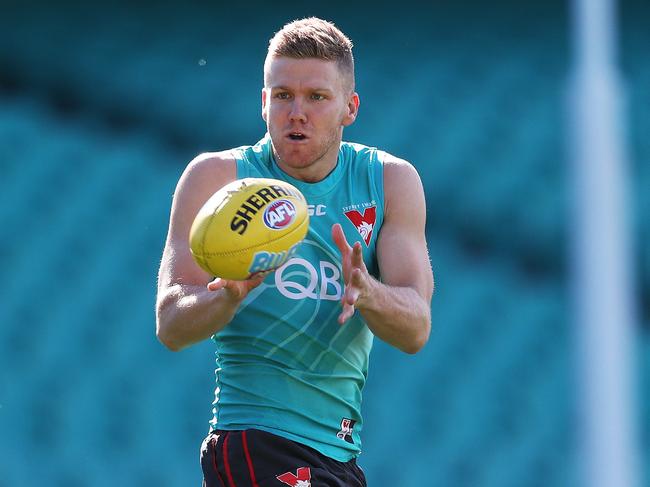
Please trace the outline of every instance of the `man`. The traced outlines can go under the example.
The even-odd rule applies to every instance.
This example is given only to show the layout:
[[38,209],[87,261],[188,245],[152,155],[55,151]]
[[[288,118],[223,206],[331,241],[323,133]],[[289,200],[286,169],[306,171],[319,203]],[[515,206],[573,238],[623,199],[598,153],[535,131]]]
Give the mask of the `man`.
[[[366,481],[355,460],[360,452],[361,393],[366,377],[373,335],[408,353],[416,353],[428,341],[433,280],[424,233],[426,207],[420,178],[410,163],[373,148],[342,142],[343,128],[355,122],[360,100],[354,89],[354,66],[350,40],[332,24],[314,17],[289,23],[271,39],[265,64],[261,111],[269,133],[255,145],[200,156],[191,162],[181,177],[173,199],[169,230],[159,273],[157,308],[157,337],[173,351],[213,336],[217,349],[217,383],[212,428],[200,451],[205,486],[364,486]],[[302,191],[310,206],[310,229],[296,256],[272,274],[245,281],[226,280],[206,274],[192,260],[187,239],[192,221],[205,201],[223,185],[243,177],[267,177],[286,180]]]

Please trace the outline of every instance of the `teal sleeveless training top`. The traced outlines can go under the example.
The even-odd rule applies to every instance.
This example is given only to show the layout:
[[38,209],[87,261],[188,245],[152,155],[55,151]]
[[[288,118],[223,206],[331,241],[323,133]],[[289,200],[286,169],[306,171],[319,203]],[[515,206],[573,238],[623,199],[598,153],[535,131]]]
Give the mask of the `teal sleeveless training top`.
[[285,180],[297,187],[304,195],[309,205],[310,225],[307,235],[294,256],[249,294],[230,323],[212,337],[216,344],[216,385],[212,429],[235,430],[256,428],[305,444],[338,461],[349,461],[360,453],[362,420],[360,412],[362,391],[367,375],[369,357],[373,336],[358,312],[342,326],[337,323],[343,287],[340,254],[331,237],[331,228],[334,223],[341,223],[349,243],[361,241],[366,265],[370,273],[378,278],[375,245],[384,214],[383,177],[384,152],[357,144],[341,142],[337,166],[325,179],[316,183],[307,183],[293,178],[281,170],[274,161],[269,134],[254,145],[234,149],[238,178],[261,177]]

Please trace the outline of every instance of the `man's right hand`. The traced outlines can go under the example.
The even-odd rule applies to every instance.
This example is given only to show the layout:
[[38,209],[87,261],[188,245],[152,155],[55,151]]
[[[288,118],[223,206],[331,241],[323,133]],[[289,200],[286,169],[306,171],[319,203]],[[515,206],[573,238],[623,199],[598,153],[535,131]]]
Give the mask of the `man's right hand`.
[[207,289],[211,291],[216,291],[223,289],[228,293],[229,297],[236,301],[241,301],[247,296],[249,292],[260,285],[263,281],[267,273],[257,275],[251,279],[242,281],[230,280],[220,278],[216,278],[207,284]]

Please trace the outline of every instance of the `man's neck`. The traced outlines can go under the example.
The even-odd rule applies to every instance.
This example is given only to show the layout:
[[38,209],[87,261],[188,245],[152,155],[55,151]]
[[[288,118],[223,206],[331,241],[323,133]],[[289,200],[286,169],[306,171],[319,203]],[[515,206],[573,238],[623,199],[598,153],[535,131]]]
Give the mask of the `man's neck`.
[[316,183],[324,179],[336,168],[338,161],[338,150],[333,154],[326,154],[316,161],[308,166],[303,168],[299,168],[287,167],[278,156],[274,149],[273,151],[274,158],[279,168],[284,172],[295,179],[309,183]]

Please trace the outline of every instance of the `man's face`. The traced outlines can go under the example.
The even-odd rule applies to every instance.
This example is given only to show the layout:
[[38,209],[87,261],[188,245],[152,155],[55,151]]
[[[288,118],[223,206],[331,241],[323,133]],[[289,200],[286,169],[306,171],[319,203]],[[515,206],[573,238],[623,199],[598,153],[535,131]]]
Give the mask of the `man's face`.
[[358,95],[350,90],[350,84],[335,62],[312,58],[304,59],[296,59],[285,57],[275,57],[267,63],[265,75],[265,87],[262,93],[262,114],[271,137],[278,165],[291,176],[309,181],[318,181],[327,175],[336,165],[343,127],[351,124],[355,119],[359,102]]

